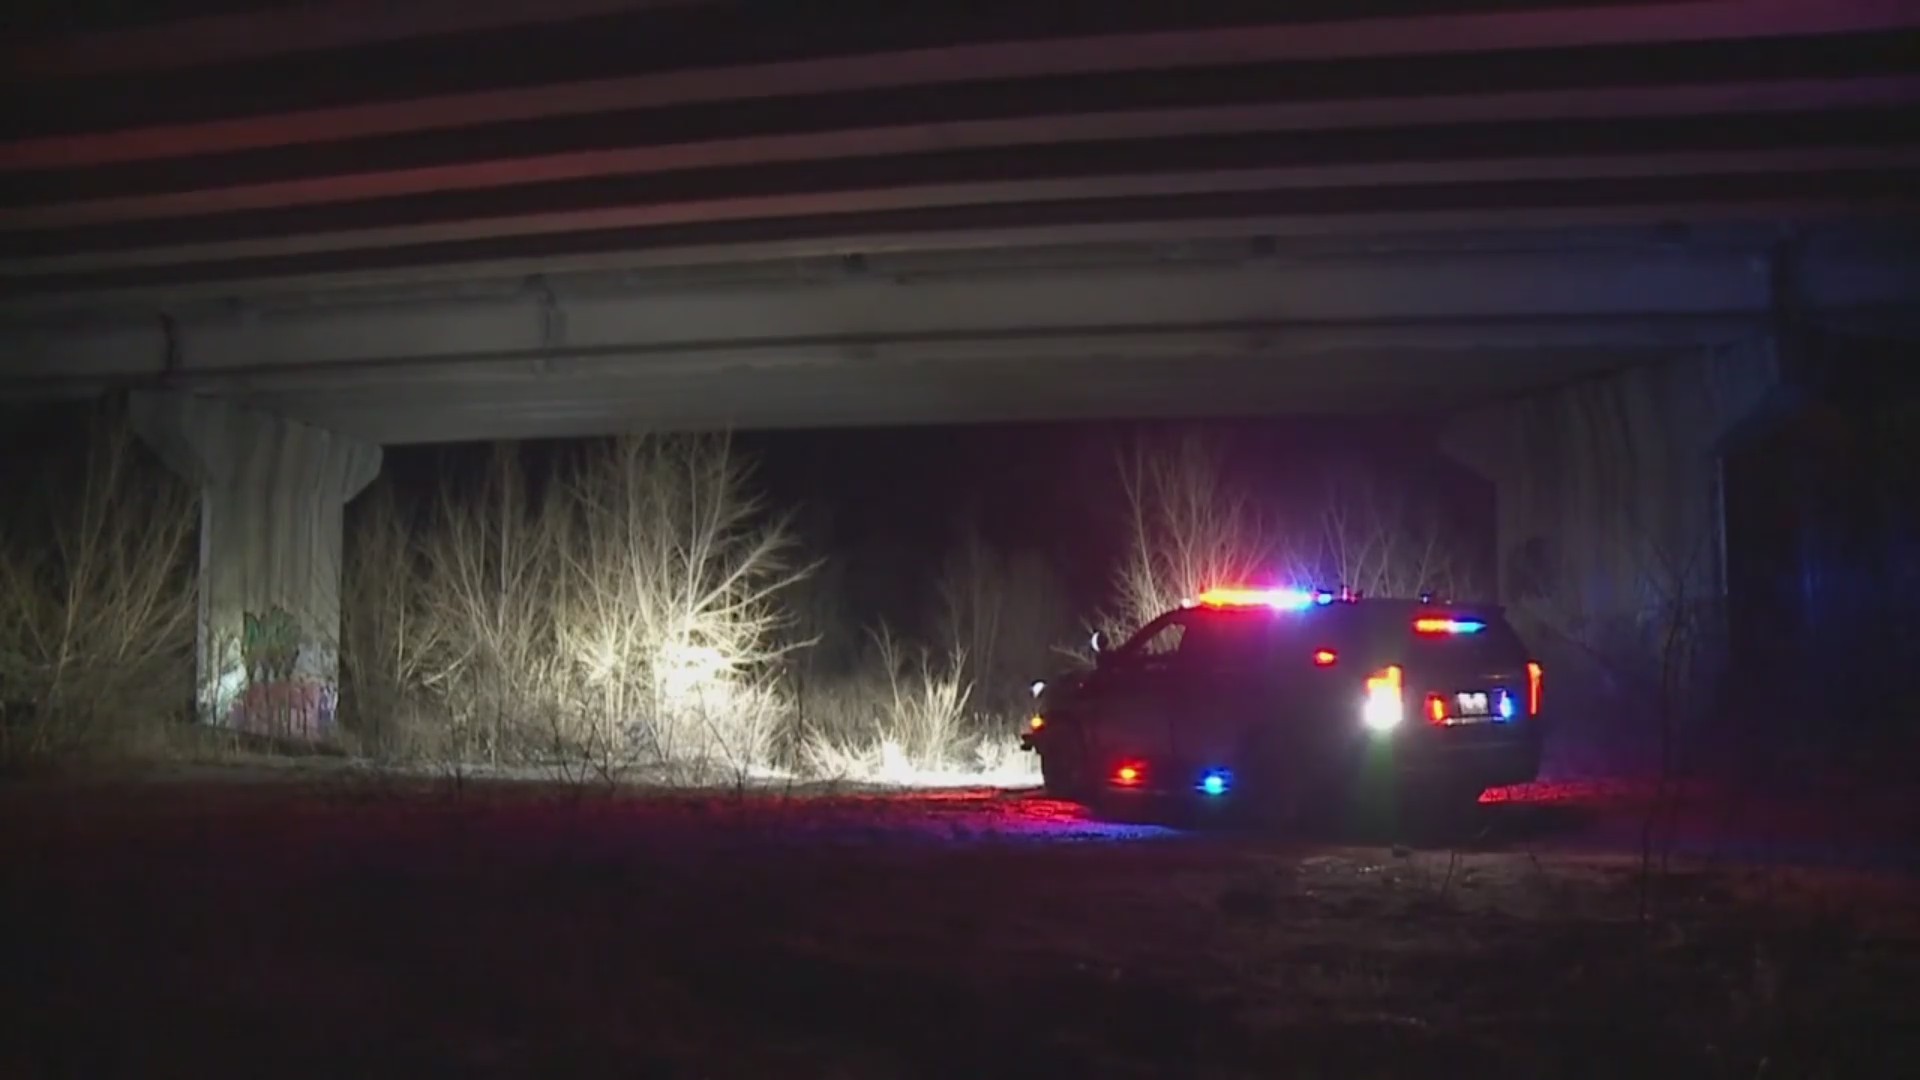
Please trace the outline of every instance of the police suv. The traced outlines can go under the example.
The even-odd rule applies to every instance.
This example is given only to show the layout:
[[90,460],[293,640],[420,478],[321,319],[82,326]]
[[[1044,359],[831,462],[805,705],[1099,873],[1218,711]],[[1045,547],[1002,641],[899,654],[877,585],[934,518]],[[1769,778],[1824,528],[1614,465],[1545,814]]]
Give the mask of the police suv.
[[1497,606],[1367,598],[1321,590],[1216,588],[1153,620],[1115,649],[1096,638],[1093,670],[1034,684],[1036,706],[1022,743],[1040,756],[1046,789],[1055,796],[1105,808],[1118,801],[1171,797],[1295,814],[1351,797],[1369,783],[1407,805],[1460,808],[1491,787],[1533,780],[1538,770],[1543,734],[1542,670]]

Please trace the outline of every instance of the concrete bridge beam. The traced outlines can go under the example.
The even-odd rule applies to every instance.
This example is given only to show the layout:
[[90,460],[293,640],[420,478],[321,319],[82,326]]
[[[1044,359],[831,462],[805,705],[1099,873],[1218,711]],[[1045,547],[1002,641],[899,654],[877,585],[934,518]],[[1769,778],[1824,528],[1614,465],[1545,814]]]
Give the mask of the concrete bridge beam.
[[221,399],[169,392],[135,392],[129,408],[135,429],[173,469],[201,488],[196,697],[202,722],[260,734],[312,739],[326,736],[333,729],[338,698],[338,656],[344,505],[378,475],[381,448],[312,426],[237,407]]

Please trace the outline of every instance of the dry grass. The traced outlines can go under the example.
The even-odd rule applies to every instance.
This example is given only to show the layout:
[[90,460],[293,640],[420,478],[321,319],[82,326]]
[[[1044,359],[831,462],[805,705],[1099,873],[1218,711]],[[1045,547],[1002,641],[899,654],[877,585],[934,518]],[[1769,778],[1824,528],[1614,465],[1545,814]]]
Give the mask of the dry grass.
[[874,646],[865,679],[835,684],[811,694],[806,715],[810,723],[799,745],[799,763],[805,772],[822,778],[870,783],[918,785],[998,784],[1012,786],[1038,782],[1037,763],[1019,749],[1010,724],[971,709],[971,683],[964,678],[965,656],[953,652],[938,666],[925,650],[908,650],[884,630],[873,635]]

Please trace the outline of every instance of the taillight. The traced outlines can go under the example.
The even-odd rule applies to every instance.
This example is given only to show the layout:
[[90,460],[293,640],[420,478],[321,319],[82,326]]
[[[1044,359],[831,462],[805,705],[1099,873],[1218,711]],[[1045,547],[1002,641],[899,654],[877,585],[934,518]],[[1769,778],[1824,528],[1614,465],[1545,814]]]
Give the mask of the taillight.
[[1330,649],[1319,649],[1313,655],[1313,660],[1316,666],[1326,667],[1334,665],[1337,660],[1337,653]]
[[1543,668],[1541,664],[1530,661],[1527,665],[1528,689],[1528,715],[1537,716],[1540,711],[1542,700]]
[[1046,722],[1043,716],[1037,714],[1030,717],[1029,724],[1030,731],[1037,732],[1041,730],[1046,726]]
[[1113,776],[1113,782],[1120,786],[1137,786],[1144,781],[1144,765],[1137,763],[1127,763],[1117,768]]
[[1390,730],[1400,724],[1404,716],[1404,706],[1402,698],[1402,669],[1397,665],[1389,665],[1368,678],[1365,684],[1366,691],[1362,719],[1365,726],[1376,731]]
[[1436,693],[1431,693],[1426,696],[1426,715],[1429,722],[1438,725],[1443,725],[1447,718],[1447,704],[1443,695]]

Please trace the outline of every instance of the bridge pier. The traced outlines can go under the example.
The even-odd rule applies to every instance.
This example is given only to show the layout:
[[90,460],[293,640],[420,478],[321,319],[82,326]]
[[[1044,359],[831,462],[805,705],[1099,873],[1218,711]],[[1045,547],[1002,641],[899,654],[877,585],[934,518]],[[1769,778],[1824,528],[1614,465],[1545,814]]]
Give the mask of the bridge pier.
[[338,655],[344,505],[373,479],[380,467],[381,448],[328,431],[235,406],[220,399],[176,393],[135,392],[130,410],[135,429],[173,469],[201,488],[196,697],[202,721],[258,734],[312,739],[326,736],[333,727],[338,696]]
[[1793,404],[1775,337],[1762,336],[1685,358],[1657,361],[1466,412],[1450,419],[1442,435],[1442,448],[1495,485],[1498,595],[1549,671],[1550,713],[1562,727],[1550,769],[1646,765],[1658,754],[1661,709],[1678,718],[1707,706],[1726,659],[1725,523],[1722,511],[1722,466],[1729,444]]

